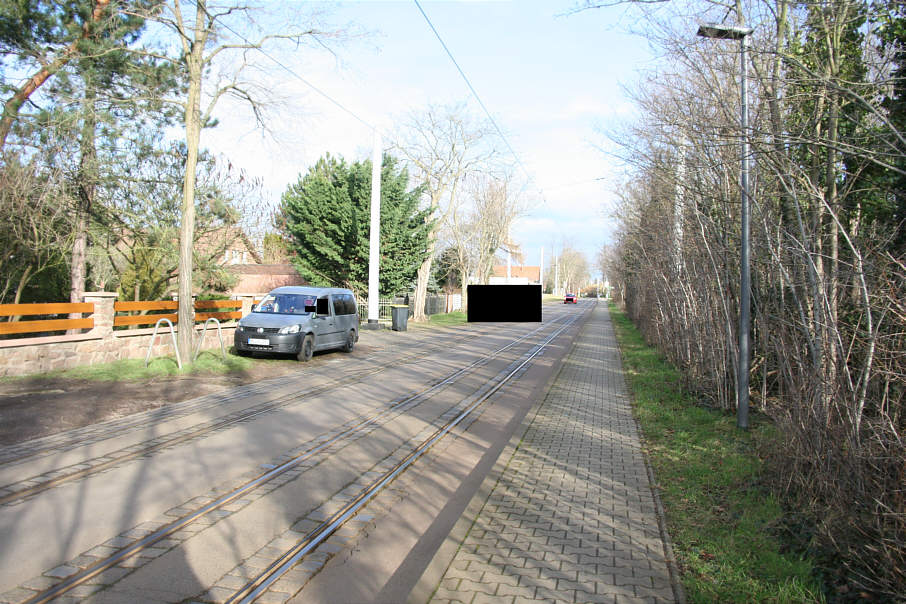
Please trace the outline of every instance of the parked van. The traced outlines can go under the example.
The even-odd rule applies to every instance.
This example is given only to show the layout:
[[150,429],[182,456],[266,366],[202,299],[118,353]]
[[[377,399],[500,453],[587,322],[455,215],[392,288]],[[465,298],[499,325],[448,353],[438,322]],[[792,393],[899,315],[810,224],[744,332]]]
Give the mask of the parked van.
[[254,352],[283,353],[296,354],[298,361],[309,361],[315,351],[338,349],[351,352],[359,337],[359,320],[355,298],[351,290],[338,288],[286,286],[274,289],[254,306],[251,313],[241,318],[234,334],[234,342],[237,353],[244,356]]

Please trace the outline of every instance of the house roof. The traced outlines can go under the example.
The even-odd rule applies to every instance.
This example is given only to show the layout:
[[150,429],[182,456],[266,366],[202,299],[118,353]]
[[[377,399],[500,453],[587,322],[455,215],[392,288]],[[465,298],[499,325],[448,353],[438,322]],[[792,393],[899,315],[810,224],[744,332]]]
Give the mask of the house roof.
[[[510,266],[510,276],[514,278],[526,278],[530,281],[540,281],[540,266]],[[507,265],[495,265],[493,268],[492,276],[497,277],[507,277]]]

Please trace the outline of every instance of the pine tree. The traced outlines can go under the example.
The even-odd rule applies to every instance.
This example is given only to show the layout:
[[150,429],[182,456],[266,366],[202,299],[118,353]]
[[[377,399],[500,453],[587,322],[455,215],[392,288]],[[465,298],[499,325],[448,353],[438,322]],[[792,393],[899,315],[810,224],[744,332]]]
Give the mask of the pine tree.
[[[348,163],[329,154],[319,160],[297,183],[290,185],[282,197],[281,208],[295,264],[301,275],[311,284],[324,286],[344,286],[363,293],[367,288],[369,252],[371,161]],[[383,160],[381,190],[381,231],[380,292],[386,296],[409,289],[427,252],[428,233],[431,225],[426,211],[418,209],[423,187],[408,190],[409,176],[394,157],[385,156]]]

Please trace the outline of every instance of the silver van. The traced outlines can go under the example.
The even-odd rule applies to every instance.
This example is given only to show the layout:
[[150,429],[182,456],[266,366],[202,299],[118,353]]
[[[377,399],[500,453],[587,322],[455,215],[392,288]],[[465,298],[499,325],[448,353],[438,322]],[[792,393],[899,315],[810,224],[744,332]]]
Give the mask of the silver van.
[[355,298],[351,290],[338,288],[286,286],[274,289],[254,306],[251,313],[241,318],[234,334],[234,345],[238,354],[245,356],[253,352],[284,353],[296,354],[298,361],[307,361],[311,359],[313,352],[338,348],[350,353],[359,337],[359,319]]

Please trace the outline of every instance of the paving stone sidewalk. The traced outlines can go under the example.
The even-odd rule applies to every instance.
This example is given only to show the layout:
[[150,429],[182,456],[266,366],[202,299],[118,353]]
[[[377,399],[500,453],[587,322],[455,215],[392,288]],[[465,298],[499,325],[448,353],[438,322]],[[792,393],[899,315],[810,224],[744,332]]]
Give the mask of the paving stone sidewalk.
[[552,387],[535,414],[433,596],[432,602],[494,603],[557,602],[682,602],[682,589],[673,586],[668,565],[669,545],[662,539],[658,518],[658,505],[652,491],[636,425],[631,412],[619,351],[606,305],[598,303]]

